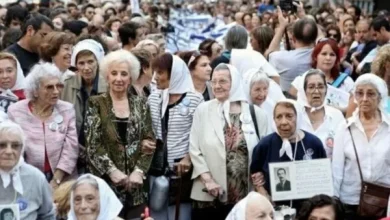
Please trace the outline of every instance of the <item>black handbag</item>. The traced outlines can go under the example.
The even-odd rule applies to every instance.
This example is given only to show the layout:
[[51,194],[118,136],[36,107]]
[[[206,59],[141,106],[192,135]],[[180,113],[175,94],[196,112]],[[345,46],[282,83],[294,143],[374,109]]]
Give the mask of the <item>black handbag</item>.
[[376,184],[371,183],[364,181],[362,172],[358,155],[356,147],[350,127],[348,127],[351,137],[358,165],[361,182],[361,186],[360,199],[358,208],[357,212],[359,216],[366,217],[374,217],[378,218],[385,217],[390,193],[390,188]]

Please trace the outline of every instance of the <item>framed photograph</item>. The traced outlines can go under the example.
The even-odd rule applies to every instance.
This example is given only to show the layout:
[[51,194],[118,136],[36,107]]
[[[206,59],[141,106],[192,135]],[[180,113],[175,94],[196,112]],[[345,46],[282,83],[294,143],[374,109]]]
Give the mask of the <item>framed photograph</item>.
[[0,220],[20,220],[19,204],[10,204],[8,205],[0,205]]
[[314,160],[307,160],[276,163],[269,163],[271,192],[273,201],[280,201],[302,199],[310,198],[315,195],[322,194],[333,196],[333,183],[330,159],[318,159]]

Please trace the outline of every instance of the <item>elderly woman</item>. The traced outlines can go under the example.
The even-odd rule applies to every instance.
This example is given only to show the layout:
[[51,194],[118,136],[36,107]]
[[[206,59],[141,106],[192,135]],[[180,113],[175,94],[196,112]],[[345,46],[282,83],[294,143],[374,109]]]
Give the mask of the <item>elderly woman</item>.
[[7,121],[0,123],[0,204],[7,204],[19,212],[20,220],[39,219],[54,219],[54,209],[52,200],[50,187],[45,178],[39,170],[24,162],[23,156],[26,140],[22,128],[18,125],[10,121]]
[[[256,191],[268,196],[270,189],[269,163],[285,162],[315,159],[326,158],[326,153],[320,140],[315,136],[305,131],[301,130],[300,119],[301,116],[299,110],[294,101],[287,99],[276,103],[274,110],[274,120],[277,131],[263,138],[259,144],[254,148],[250,171],[254,180]],[[296,200],[292,202],[292,207],[298,210],[302,201]],[[290,206],[290,201],[283,201],[281,202],[277,202],[276,205],[286,205]],[[264,179],[260,178],[264,175]]]
[[156,57],[159,53],[159,47],[154,41],[147,39],[141,41],[137,44],[136,49],[144,49],[150,52],[153,58],[157,58]]
[[246,197],[237,203],[227,217],[226,220],[272,220],[274,215],[274,210],[272,205],[268,199],[262,195],[256,192],[250,192]]
[[9,53],[5,52],[1,52],[0,55],[0,97],[2,97],[0,104],[0,108],[3,112],[7,112],[8,108],[11,104],[21,100],[25,99],[24,90],[24,82],[25,78],[23,72],[19,63],[16,57]]
[[334,137],[339,124],[345,120],[341,111],[326,104],[327,86],[325,75],[321,70],[313,69],[306,72],[303,76],[303,85],[298,91],[298,102],[300,110],[302,113],[302,129],[316,135],[322,142],[328,158],[331,158],[334,144]]
[[72,50],[75,43],[74,37],[71,34],[62,32],[50,32],[44,37],[43,42],[40,46],[40,56],[43,61],[55,64],[58,68],[64,75],[64,79],[68,78],[76,74],[68,69],[71,65],[71,60]]
[[99,63],[104,56],[104,51],[102,45],[95,40],[87,39],[88,40],[83,40],[76,44],[73,51],[71,59],[71,65],[77,68],[77,74],[65,80],[65,87],[61,94],[61,99],[73,104],[76,112],[76,124],[78,141],[82,148],[81,157],[79,161],[78,168],[81,173],[85,172],[84,149],[82,146],[85,146],[84,124],[86,105],[88,98],[93,95],[98,95],[106,92],[107,90],[106,80],[99,73]]
[[123,206],[113,191],[107,183],[102,179],[93,175],[89,174],[85,174],[78,178],[72,187],[70,196],[71,208],[68,215],[68,220],[78,220],[82,219],[95,220],[112,220],[116,219],[123,207]]
[[[189,154],[190,131],[195,110],[203,100],[202,95],[196,92],[194,88],[190,73],[186,65],[179,57],[166,53],[159,56],[153,61],[152,66],[155,71],[155,78],[159,92],[153,93],[148,97],[152,115],[153,129],[155,131],[157,139],[161,140],[162,146],[157,147],[151,168],[149,173],[151,176],[151,197],[156,196],[153,187],[157,183],[158,177],[165,175],[170,177],[171,181],[169,185],[169,196],[163,203],[162,208],[157,211],[155,207],[151,207],[151,216],[156,219],[163,220],[173,219],[175,212],[173,203],[181,206],[179,220],[191,220],[191,214],[190,191],[192,186],[191,175],[191,160]],[[169,172],[164,172],[169,169]],[[179,186],[180,182],[182,186]]]
[[345,204],[346,208],[347,219],[361,219],[355,214],[360,201],[360,194],[362,186],[362,180],[374,184],[390,187],[390,171],[389,167],[390,149],[388,146],[390,139],[390,120],[389,115],[384,111],[387,104],[388,89],[385,82],[380,78],[373,74],[364,74],[357,79],[355,83],[354,92],[355,101],[359,107],[349,119],[347,123],[340,125],[336,133],[334,143],[333,161],[332,166],[335,195]]
[[137,59],[130,52],[123,50],[119,50],[109,54],[102,60],[100,74],[107,80],[109,90],[105,93],[97,96],[93,96],[89,98],[86,110],[85,131],[88,166],[93,174],[102,177],[112,187],[124,206],[121,216],[126,219],[130,219],[139,217],[147,200],[147,188],[144,181],[153,156],[153,151],[155,147],[154,134],[153,134],[149,108],[144,97],[136,96],[129,94],[128,90],[132,83],[136,81],[139,75],[140,65]]
[[140,96],[147,97],[151,94],[150,84],[153,77],[153,72],[151,67],[151,63],[153,58],[150,52],[146,50],[142,49],[134,49],[130,52],[137,58],[140,63],[140,74],[136,82],[134,82],[132,86],[130,88],[130,93],[134,95],[138,95]]
[[45,63],[35,66],[26,78],[26,86],[25,91],[27,99],[18,102],[10,106],[8,113],[9,118],[20,125],[24,131],[26,137],[25,156],[26,162],[34,166],[44,173],[53,188],[58,187],[62,181],[75,175],[75,169],[79,151],[77,139],[75,111],[72,104],[58,99],[64,86],[61,80],[62,73],[53,64]]
[[[249,106],[246,102],[247,99],[241,83],[241,77],[237,70],[232,66],[227,64],[220,64],[215,69],[212,80],[213,90],[216,99],[200,105],[195,113],[193,125],[191,130],[190,149],[191,160],[193,164],[194,168],[192,175],[194,182],[191,194],[191,198],[195,200],[194,209],[194,219],[225,219],[229,212],[237,202],[245,197],[251,188],[251,179],[248,174],[253,149],[262,137],[266,136],[270,130],[267,117],[264,111],[257,107]],[[216,201],[220,201],[223,205],[216,208]]]

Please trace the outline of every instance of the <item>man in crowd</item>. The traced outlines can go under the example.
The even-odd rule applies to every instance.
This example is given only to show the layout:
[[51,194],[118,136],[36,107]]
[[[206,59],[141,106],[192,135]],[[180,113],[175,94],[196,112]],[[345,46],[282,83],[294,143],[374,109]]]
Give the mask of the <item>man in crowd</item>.
[[20,29],[22,25],[25,18],[27,17],[28,13],[27,9],[24,8],[19,5],[15,5],[8,8],[5,18],[5,26],[8,28],[15,28]]
[[143,27],[137,23],[133,22],[127,22],[122,25],[118,30],[119,36],[121,40],[122,44],[122,48],[129,51],[133,48],[141,41],[145,39],[145,31]]
[[37,13],[35,14],[31,14],[30,16],[22,27],[22,36],[20,40],[7,48],[6,50],[11,53],[15,54],[21,65],[24,75],[28,74],[32,66],[39,62],[39,46],[42,40],[49,32],[53,31],[54,27],[50,19],[43,15]]

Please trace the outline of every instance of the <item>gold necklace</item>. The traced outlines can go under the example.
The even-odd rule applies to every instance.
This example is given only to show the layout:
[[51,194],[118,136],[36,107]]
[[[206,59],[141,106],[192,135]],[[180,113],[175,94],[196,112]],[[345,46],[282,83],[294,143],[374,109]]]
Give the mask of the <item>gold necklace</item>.
[[46,113],[44,113],[44,110],[42,110],[39,112],[37,111],[36,106],[35,104],[32,104],[32,112],[38,116],[44,118],[48,117],[52,114],[53,110],[54,109],[50,109],[52,110]]

